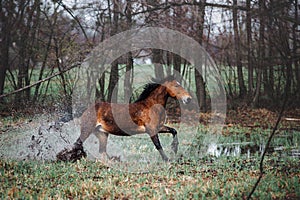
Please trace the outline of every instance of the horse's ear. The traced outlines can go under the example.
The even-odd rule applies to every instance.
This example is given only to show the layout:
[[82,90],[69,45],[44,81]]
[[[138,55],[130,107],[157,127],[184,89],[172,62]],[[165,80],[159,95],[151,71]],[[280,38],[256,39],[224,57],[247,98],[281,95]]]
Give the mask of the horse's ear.
[[150,79],[152,83],[160,83],[162,81],[157,78],[151,77],[151,79]]
[[173,75],[169,75],[171,76],[168,76],[164,78],[161,79],[152,77],[151,80],[153,83],[157,83],[160,84],[166,81],[171,81],[175,80],[175,76]]

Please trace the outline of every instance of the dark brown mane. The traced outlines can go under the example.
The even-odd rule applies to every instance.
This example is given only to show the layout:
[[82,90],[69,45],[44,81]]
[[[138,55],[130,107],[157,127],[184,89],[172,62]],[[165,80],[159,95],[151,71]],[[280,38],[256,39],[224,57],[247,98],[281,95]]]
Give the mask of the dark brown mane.
[[136,102],[134,103],[139,102],[146,99],[150,94],[153,91],[157,88],[163,83],[166,81],[174,80],[175,79],[174,76],[169,76],[161,80],[156,79],[152,78],[153,83],[150,83],[146,84],[143,91],[140,95],[136,101],[133,102]]
[[161,85],[157,83],[149,83],[146,85],[145,86],[143,91],[135,102],[135,103],[138,102],[139,102],[146,99],[150,94],[153,91]]

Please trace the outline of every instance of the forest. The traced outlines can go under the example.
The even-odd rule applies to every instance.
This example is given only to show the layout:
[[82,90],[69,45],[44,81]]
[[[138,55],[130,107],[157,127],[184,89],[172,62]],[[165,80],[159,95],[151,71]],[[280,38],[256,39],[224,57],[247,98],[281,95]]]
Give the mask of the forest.
[[[86,58],[93,48],[106,39],[118,33],[135,28],[150,27],[163,27],[178,31],[192,38],[205,48],[216,64],[224,80],[229,108],[235,108],[240,105],[246,105],[254,108],[261,107],[276,108],[282,101],[285,92],[292,96],[291,106],[299,106],[300,77],[299,60],[299,1],[269,1],[265,0],[229,1],[88,1],[53,1],[29,0],[27,1],[1,1],[1,54],[0,77],[1,110],[16,109],[25,105],[32,107],[45,104],[49,99],[53,100],[59,98],[61,102],[68,102],[72,93],[73,84],[67,71],[78,66],[73,63],[80,63]],[[154,63],[168,65],[168,70],[163,71],[162,67],[155,67],[154,76],[158,77],[170,74],[173,69],[179,72],[183,76],[190,76],[189,81],[194,81],[199,105],[203,112],[208,110],[207,100],[209,96],[205,88],[205,77],[192,70],[185,70],[183,66],[189,65],[183,58],[170,52],[165,52],[159,49],[131,52],[114,61],[106,74],[99,78],[98,91],[98,96],[101,100],[110,101],[113,88],[116,84],[123,68],[127,71],[138,67],[135,60],[147,57]],[[53,81],[59,82],[57,90],[58,96],[49,87]],[[125,83],[127,91],[130,86],[133,74],[128,74]],[[123,94],[130,94],[130,90]]]
[[[0,0],[0,164],[1,198],[47,198],[160,199],[222,198],[255,199],[298,199],[300,195],[300,143],[300,2],[295,0],[99,0]],[[189,105],[182,105],[179,101],[167,100],[167,124],[179,130],[179,154],[170,156],[175,160],[170,163],[161,163],[148,137],[112,138],[110,154],[116,154],[117,160],[106,163],[97,162],[98,144],[88,141],[84,147],[88,154],[87,158],[76,162],[52,162],[59,150],[75,141],[73,134],[79,133],[77,121],[89,103],[99,102],[130,103],[138,99],[145,85],[152,80],[160,80],[174,75],[180,85],[189,92],[193,100]],[[161,141],[167,152],[170,139],[162,134]],[[219,133],[213,132],[211,128],[216,120]],[[162,33],[153,35],[146,30],[156,30]],[[138,37],[132,39],[127,34]]]

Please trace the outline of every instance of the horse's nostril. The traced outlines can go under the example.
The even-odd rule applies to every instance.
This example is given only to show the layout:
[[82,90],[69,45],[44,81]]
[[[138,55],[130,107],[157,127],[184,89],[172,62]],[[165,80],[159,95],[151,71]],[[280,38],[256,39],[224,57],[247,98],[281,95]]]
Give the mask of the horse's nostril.
[[187,103],[190,103],[192,99],[193,98],[189,97],[187,99]]
[[190,103],[192,98],[190,97],[184,97],[182,100],[184,104],[186,104]]

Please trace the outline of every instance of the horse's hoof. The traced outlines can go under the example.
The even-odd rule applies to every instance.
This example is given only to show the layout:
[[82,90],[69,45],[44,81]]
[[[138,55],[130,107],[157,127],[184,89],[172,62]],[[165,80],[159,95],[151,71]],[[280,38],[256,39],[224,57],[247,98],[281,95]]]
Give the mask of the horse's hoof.
[[167,163],[171,162],[171,159],[165,156],[165,157],[162,158],[165,163]]
[[57,160],[60,161],[69,162],[67,161],[75,162],[83,157],[86,157],[87,155],[85,151],[84,152],[82,145],[81,147],[75,146],[67,148],[64,149],[56,155]]

